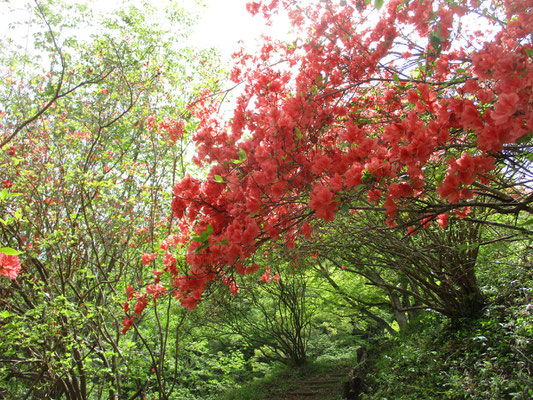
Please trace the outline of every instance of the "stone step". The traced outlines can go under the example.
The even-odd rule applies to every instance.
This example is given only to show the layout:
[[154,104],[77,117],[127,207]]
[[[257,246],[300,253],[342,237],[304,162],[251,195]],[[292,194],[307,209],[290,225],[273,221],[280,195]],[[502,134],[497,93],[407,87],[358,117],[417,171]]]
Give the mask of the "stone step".
[[298,392],[291,392],[287,394],[290,396],[314,396],[322,394],[320,392],[306,391],[300,391]]
[[330,380],[310,381],[306,382],[306,384],[314,386],[321,385],[326,385],[326,386],[331,384],[340,383],[340,381],[336,379],[333,380],[329,379]]

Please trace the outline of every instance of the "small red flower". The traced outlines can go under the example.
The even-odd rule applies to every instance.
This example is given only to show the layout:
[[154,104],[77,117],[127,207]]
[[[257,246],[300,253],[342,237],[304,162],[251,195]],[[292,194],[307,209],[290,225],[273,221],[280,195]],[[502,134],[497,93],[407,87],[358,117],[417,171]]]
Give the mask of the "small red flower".
[[307,222],[304,222],[301,227],[300,231],[304,236],[307,239],[309,239],[311,235],[313,229],[312,228]]
[[320,184],[318,184],[313,187],[311,194],[311,198],[309,204],[310,208],[314,210],[317,217],[319,218],[323,218],[325,222],[332,221],[334,220],[335,213],[335,209],[338,203],[334,201],[335,195],[327,188]]
[[126,289],[126,294],[129,302],[132,299],[134,294],[134,290],[132,286],[130,285],[128,285]]
[[10,279],[15,280],[21,269],[21,263],[19,258],[15,255],[8,255],[0,252],[0,275],[6,276]]
[[441,227],[446,228],[448,224],[448,221],[449,215],[445,213],[442,213],[437,216],[437,222]]
[[134,312],[138,315],[140,316],[142,313],[148,302],[146,295],[141,295],[137,300],[137,302],[134,308]]
[[265,273],[262,275],[261,280],[266,283],[267,282],[269,282],[272,278],[270,274],[270,267],[268,266],[267,265]]
[[122,323],[123,325],[122,334],[124,335],[133,325],[133,323],[135,319],[135,317],[125,317]]
[[145,265],[149,265],[152,261],[156,259],[157,255],[157,253],[150,254],[148,253],[144,253],[142,256],[142,264]]

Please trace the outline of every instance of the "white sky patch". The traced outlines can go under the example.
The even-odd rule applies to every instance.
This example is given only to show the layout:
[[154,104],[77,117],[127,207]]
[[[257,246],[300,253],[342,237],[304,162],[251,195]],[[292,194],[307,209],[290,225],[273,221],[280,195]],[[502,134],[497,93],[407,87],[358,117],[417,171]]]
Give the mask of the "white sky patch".
[[[267,35],[280,40],[290,40],[289,32],[291,27],[287,17],[280,14],[274,18],[272,26],[267,26],[261,15],[252,16],[246,9],[246,4],[251,0],[181,0],[176,3],[186,10],[200,16],[198,23],[192,27],[192,33],[187,44],[193,46],[203,48],[216,48],[225,61],[229,61],[231,54],[241,49],[240,40],[245,44],[245,48],[251,51],[259,42],[261,35]],[[27,3],[34,4],[29,0],[12,0],[2,4],[0,8],[0,35],[4,38],[8,36],[22,42],[28,34],[28,28],[20,25],[15,28],[11,23],[17,21],[23,23],[27,21],[28,14],[24,7]],[[108,0],[88,0],[87,4],[98,13],[110,13],[119,8],[129,4],[141,6],[141,1],[137,0],[112,1]],[[165,0],[152,4],[157,7],[165,7],[169,3]],[[7,13],[6,9],[11,6],[17,11]],[[87,36],[93,32],[88,28]],[[78,32],[83,38],[84,32]],[[173,27],[166,27],[171,31]]]
[[228,59],[232,54],[240,49],[239,41],[244,42],[247,49],[251,49],[259,40],[261,35],[267,35],[280,40],[289,40],[290,24],[287,17],[281,16],[276,17],[272,26],[267,26],[260,14],[253,16],[246,11],[246,3],[251,0],[203,0],[206,5],[199,22],[195,27],[191,39],[191,44],[203,48],[213,47],[219,50],[224,58]]

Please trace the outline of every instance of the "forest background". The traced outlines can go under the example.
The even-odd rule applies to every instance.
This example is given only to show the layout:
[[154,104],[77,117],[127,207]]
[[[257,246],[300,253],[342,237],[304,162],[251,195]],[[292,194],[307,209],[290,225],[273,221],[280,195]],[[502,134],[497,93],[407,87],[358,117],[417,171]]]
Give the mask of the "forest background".
[[[0,179],[1,244],[0,255],[0,399],[122,399],[297,398],[304,388],[316,398],[406,399],[415,398],[527,399],[533,395],[532,230],[532,44],[533,19],[529,2],[426,1],[292,1],[250,2],[246,9],[258,19],[292,21],[291,38],[261,39],[260,48],[237,52],[230,64],[216,50],[190,46],[196,10],[168,0],[164,6],[126,1],[112,13],[103,13],[84,2],[40,1],[25,4],[27,18],[9,21],[31,33],[23,44],[6,36],[0,43]],[[302,376],[336,376],[337,370],[346,375],[335,389],[313,392]],[[8,12],[21,5],[7,1],[0,6]]]

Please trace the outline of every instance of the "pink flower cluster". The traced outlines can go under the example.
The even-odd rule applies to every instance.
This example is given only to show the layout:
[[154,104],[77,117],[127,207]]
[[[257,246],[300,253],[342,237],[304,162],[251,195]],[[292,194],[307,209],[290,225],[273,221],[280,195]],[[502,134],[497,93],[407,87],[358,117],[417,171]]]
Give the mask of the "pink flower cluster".
[[6,276],[10,279],[15,280],[21,269],[21,263],[19,257],[15,255],[8,255],[0,252],[0,275]]

